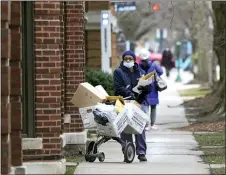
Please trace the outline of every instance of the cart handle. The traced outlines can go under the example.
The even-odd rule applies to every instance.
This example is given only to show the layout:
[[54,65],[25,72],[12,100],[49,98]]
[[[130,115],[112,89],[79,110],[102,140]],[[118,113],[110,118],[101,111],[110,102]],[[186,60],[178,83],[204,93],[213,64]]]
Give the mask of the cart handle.
[[129,96],[122,99],[126,100],[129,99],[133,96]]

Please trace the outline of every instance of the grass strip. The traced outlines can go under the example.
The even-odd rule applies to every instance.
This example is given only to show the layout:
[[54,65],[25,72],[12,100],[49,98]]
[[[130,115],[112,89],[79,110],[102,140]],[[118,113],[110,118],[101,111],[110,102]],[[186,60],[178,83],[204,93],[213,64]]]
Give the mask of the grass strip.
[[226,173],[225,172],[225,168],[217,168],[215,169],[211,169],[211,175],[225,175]]
[[65,175],[70,175],[74,174],[75,170],[77,166],[66,166],[66,171]]
[[74,174],[74,173],[76,169],[79,164],[80,163],[84,161],[84,155],[78,155],[74,156],[66,157],[66,162],[70,162],[77,163],[77,165],[73,166],[75,165],[71,166],[70,164],[70,166],[66,166],[66,171],[65,175],[69,175]]
[[[216,146],[224,146],[225,144],[225,132],[215,132],[217,133],[207,134],[194,134],[194,136],[197,142],[199,143],[200,147],[206,146],[210,146],[207,148],[201,148],[201,149],[204,153],[205,154],[201,156],[204,162],[208,164],[225,164],[225,148],[216,148]],[[213,146],[213,148],[210,147]]]
[[187,96],[194,97],[203,97],[212,91],[208,90],[210,89],[195,88],[190,88],[192,89],[188,89],[179,91],[180,96],[185,97],[189,97]]
[[194,136],[196,140],[199,144],[201,146],[224,146],[225,144],[225,132],[216,132],[218,133],[210,134],[194,134]]

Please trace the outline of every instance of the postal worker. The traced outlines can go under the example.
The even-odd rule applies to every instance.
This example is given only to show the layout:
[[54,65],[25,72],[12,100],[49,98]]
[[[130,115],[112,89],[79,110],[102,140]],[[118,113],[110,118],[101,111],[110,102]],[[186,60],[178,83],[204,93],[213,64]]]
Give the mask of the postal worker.
[[[134,99],[143,106],[145,106],[146,102],[146,97],[151,91],[151,86],[146,86],[138,89],[143,93],[138,94],[134,92],[132,89],[138,84],[138,81],[145,73],[142,69],[141,70],[136,62],[136,57],[134,53],[132,51],[128,50],[123,53],[122,57],[122,61],[120,65],[114,72],[114,87],[115,95],[117,96],[128,97],[132,97],[132,99]],[[146,148],[147,150],[146,142],[145,129],[142,134],[136,134],[135,136],[136,150],[136,154],[138,155],[138,159],[141,161],[147,161],[146,154]],[[122,140],[129,142],[133,142],[132,134],[122,133],[121,136]],[[143,110],[145,109],[144,107]]]

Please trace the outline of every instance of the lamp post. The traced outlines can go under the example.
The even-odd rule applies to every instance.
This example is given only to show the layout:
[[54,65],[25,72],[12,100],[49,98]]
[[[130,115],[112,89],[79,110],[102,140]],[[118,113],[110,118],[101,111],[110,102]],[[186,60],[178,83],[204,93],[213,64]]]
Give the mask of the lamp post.
[[177,68],[178,68],[177,77],[175,81],[177,82],[181,82],[182,80],[180,73],[181,62],[180,55],[181,47],[181,43],[179,40],[176,44],[176,50],[175,48],[177,60],[178,63]]

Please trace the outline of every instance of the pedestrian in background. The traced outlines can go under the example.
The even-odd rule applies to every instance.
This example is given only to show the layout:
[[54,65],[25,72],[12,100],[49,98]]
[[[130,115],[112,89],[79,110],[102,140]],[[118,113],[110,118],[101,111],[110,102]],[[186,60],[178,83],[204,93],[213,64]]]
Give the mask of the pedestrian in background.
[[[150,117],[150,123],[146,128],[146,130],[155,129],[157,129],[156,125],[155,127],[156,115],[156,107],[159,103],[158,92],[157,88],[157,84],[156,79],[155,80],[152,84],[152,91],[147,96],[147,102],[149,106],[150,112],[149,111]],[[139,57],[141,60],[140,64],[139,62],[139,67],[146,72],[144,73],[146,74],[150,73],[154,71],[160,76],[163,74],[163,70],[162,70],[161,66],[160,66],[149,59],[149,55],[150,55],[149,51],[147,49],[143,49],[140,53]]]
[[168,48],[164,49],[164,50],[162,54],[161,66],[163,66],[166,70],[166,76],[169,77],[171,69],[175,67],[175,62],[174,62],[172,53],[169,48]]

